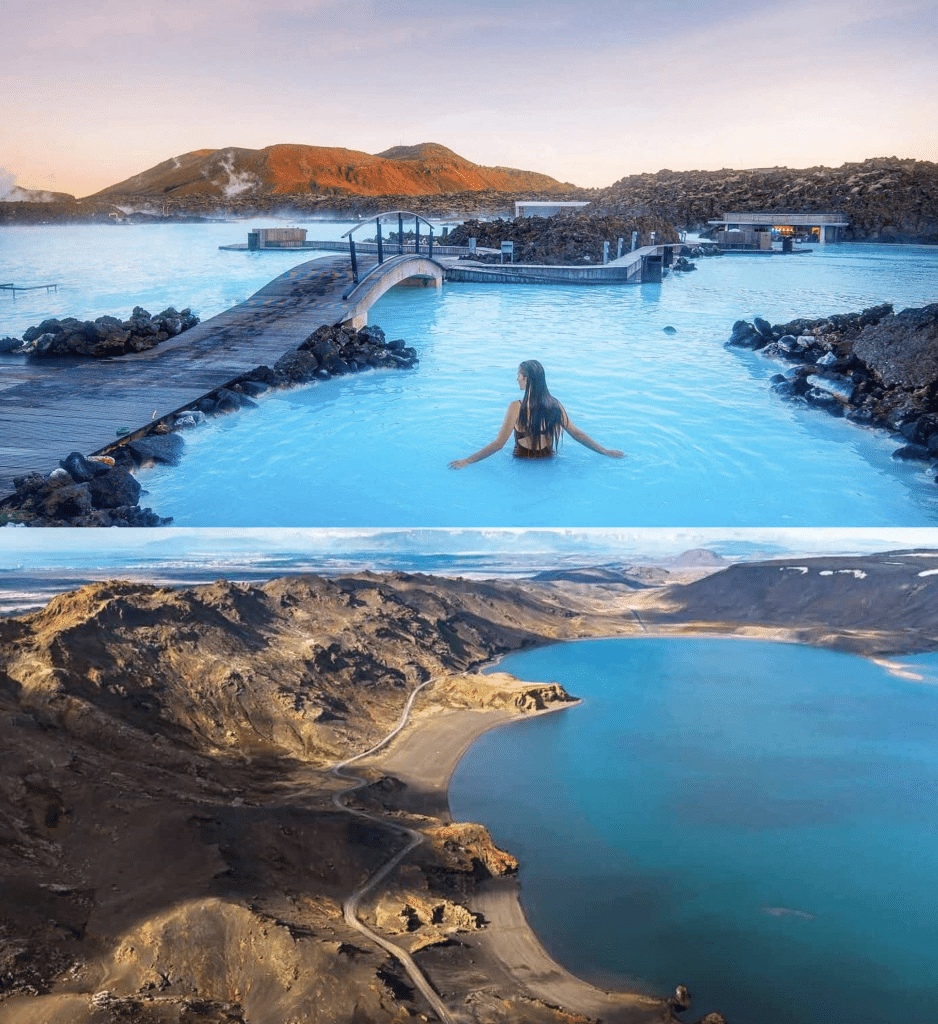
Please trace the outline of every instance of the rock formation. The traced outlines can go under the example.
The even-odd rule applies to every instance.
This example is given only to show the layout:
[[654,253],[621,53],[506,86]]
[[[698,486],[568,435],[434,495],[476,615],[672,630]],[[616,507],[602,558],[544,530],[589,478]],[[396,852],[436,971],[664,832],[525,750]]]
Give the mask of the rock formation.
[[128,319],[123,321],[113,316],[102,316],[93,321],[81,321],[71,317],[61,320],[50,318],[24,332],[22,340],[10,338],[0,339],[0,351],[29,355],[34,357],[77,356],[100,358],[147,350],[170,338],[178,335],[199,323],[199,318],[187,308],[179,312],[172,306],[155,315],[136,305]]
[[727,346],[750,348],[797,364],[789,374],[773,377],[773,389],[784,398],[901,434],[905,442],[896,457],[934,462],[938,459],[938,303],[894,313],[890,303],[857,312],[816,319],[799,319],[783,325],[770,325],[763,319],[736,322]]

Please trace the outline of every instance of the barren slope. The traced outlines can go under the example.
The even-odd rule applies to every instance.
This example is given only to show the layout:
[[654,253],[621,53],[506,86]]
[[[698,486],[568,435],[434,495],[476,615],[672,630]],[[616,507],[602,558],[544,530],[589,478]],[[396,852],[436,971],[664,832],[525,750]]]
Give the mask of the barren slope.
[[491,168],[477,165],[436,144],[395,148],[377,156],[343,148],[282,144],[255,150],[232,147],[219,150],[200,150],[173,158],[87,198],[98,200],[160,201],[165,198],[212,199],[219,202],[239,196],[252,198],[275,196],[343,194],[366,196],[423,196],[487,190],[512,192],[523,189],[541,192],[570,188],[543,174],[506,168]]

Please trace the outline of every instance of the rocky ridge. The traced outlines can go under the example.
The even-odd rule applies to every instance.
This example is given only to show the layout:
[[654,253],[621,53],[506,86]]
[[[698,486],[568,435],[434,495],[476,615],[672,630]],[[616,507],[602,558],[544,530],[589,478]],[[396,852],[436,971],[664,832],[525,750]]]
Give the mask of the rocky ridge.
[[935,550],[903,550],[865,556],[816,556],[737,563],[684,586],[667,588],[662,600],[641,613],[652,628],[675,627],[681,631],[687,623],[694,623],[694,629],[754,636],[770,627],[785,627],[791,640],[869,656],[882,656],[938,650],[938,567]]
[[475,164],[439,144],[427,143],[414,146],[399,146],[376,155],[335,147],[277,145],[255,150],[233,147],[217,150],[199,150],[172,158],[83,199],[57,194],[42,202],[25,200],[0,203],[0,223],[50,223],[70,221],[130,220],[140,222],[273,214],[358,216],[382,208],[402,208],[425,214],[459,215],[468,211],[512,209],[513,200],[535,196],[576,198],[582,190],[537,172]]
[[850,223],[843,236],[848,240],[862,241],[938,243],[938,164],[890,157],[845,164],[837,168],[819,167],[800,169],[781,167],[754,169],[674,172],[670,170],[627,176],[592,196],[592,206],[599,212],[624,216],[655,216],[690,230],[708,230],[708,221],[731,211],[840,211]]
[[480,166],[437,144],[430,143],[409,147],[396,147],[377,155],[341,148],[300,145],[277,145],[255,150],[232,147],[218,150],[201,150],[176,157],[104,189],[88,198],[122,201],[161,201],[169,197],[225,200],[236,196],[347,195],[371,196],[402,195],[436,195],[486,190],[547,192],[571,187],[539,172]]

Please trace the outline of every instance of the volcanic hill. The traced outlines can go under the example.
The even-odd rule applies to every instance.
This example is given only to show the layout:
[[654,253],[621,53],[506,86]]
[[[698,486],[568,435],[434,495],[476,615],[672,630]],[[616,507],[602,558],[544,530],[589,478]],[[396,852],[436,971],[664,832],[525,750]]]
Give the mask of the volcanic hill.
[[572,187],[538,172],[479,166],[438,144],[426,143],[415,146],[398,146],[377,155],[341,148],[286,144],[255,150],[232,147],[218,150],[200,150],[167,160],[137,175],[102,190],[88,199],[127,202],[178,200],[211,201],[218,205],[239,196],[250,199],[343,196],[434,196],[491,190],[502,192],[558,192]]

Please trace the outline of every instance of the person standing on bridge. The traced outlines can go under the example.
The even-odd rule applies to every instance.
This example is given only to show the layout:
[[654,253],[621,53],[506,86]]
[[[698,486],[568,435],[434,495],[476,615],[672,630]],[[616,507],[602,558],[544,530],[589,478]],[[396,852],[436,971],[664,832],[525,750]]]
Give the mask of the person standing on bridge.
[[526,360],[519,365],[517,378],[519,387],[525,392],[523,398],[510,403],[501,428],[495,440],[468,457],[449,462],[451,468],[458,469],[487,458],[504,447],[513,432],[515,439],[513,455],[518,458],[536,459],[549,457],[554,454],[564,431],[581,444],[600,454],[613,458],[624,458],[624,452],[605,448],[573,424],[562,405],[548,390],[544,368],[538,360]]

